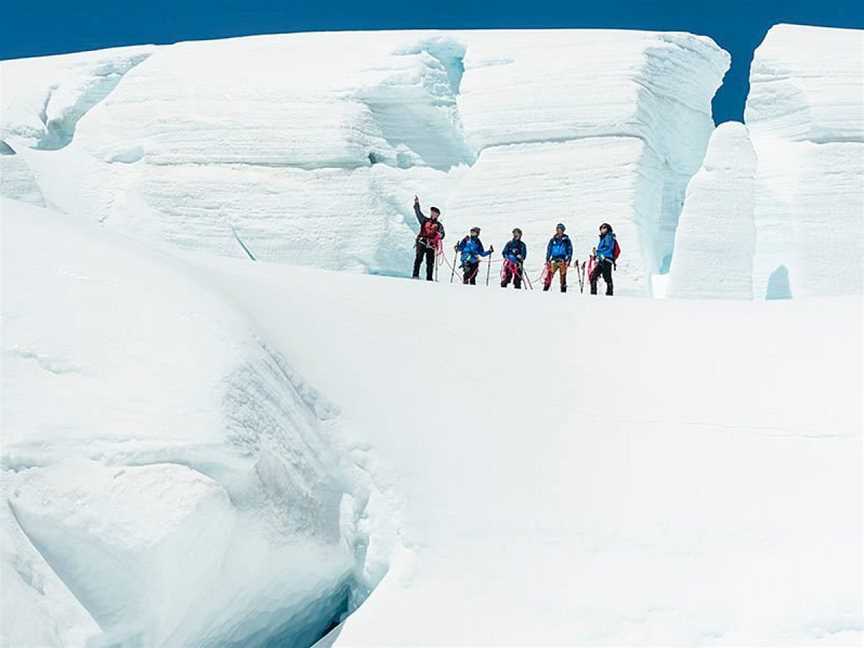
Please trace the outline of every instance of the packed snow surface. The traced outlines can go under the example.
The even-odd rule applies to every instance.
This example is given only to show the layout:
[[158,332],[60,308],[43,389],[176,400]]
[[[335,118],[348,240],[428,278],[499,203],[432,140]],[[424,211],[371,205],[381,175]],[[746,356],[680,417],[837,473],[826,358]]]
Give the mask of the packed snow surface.
[[[379,278],[196,255],[177,258],[49,210],[3,201],[3,483],[10,514],[4,520],[3,580],[15,584],[3,600],[6,642],[18,645],[79,645],[82,636],[106,643],[161,645],[309,645],[378,587],[330,639],[350,645],[533,644],[841,643],[861,639],[861,308],[856,299],[774,303],[663,302],[496,290]],[[812,334],[830,320],[831,335]]]
[[514,226],[520,226],[532,247],[528,266],[535,273],[543,263],[543,248],[558,221],[568,224],[580,257],[588,255],[601,220],[614,222],[627,249],[617,281],[621,292],[650,295],[649,275],[668,265],[686,184],[701,162],[713,125],[709,104],[729,64],[729,56],[708,38],[688,34],[603,30],[421,31],[264,36],[3,62],[4,108],[0,136],[26,165],[6,195],[51,205],[144,236],[233,256],[244,255],[233,237],[232,226],[262,259],[319,267],[407,275],[415,222],[411,205],[415,194],[443,209],[452,241],[478,223],[490,243],[501,246]]

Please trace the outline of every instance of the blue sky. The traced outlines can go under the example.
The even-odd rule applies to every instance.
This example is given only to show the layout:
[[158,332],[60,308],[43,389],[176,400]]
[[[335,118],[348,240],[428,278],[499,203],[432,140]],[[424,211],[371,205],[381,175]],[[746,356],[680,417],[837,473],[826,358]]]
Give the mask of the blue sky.
[[771,25],[780,22],[864,28],[864,0],[782,0],[709,2],[672,0],[592,0],[587,2],[503,0],[488,2],[449,0],[430,1],[418,0],[332,0],[325,2],[282,0],[209,0],[205,2],[158,0],[144,3],[125,0],[57,1],[7,0],[0,12],[5,28],[0,44],[0,59],[58,53],[140,43],[170,43],[178,40],[201,39],[250,34],[321,30],[419,28],[592,28],[624,28],[680,30],[709,35],[733,55],[733,65],[714,101],[715,120],[741,119],[752,52]]

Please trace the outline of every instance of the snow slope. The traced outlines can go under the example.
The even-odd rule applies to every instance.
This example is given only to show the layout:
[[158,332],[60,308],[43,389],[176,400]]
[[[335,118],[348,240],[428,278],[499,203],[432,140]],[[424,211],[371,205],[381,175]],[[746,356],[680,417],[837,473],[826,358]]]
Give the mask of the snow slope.
[[[746,126],[721,125],[713,136],[729,170],[724,177],[705,168],[691,182],[682,223],[677,235],[670,290],[673,296],[746,296],[742,274],[752,264],[752,294],[760,299],[853,294],[864,292],[864,53],[864,31],[781,25],[772,28],[754,55],[745,115]],[[728,141],[733,129],[738,133],[734,147]],[[748,231],[755,227],[755,249]],[[739,289],[731,291],[730,273]],[[753,150],[758,162],[753,169]]]
[[225,302],[206,277],[196,276],[186,264],[64,215],[2,199],[3,490],[9,513],[2,518],[3,644],[12,646],[83,645],[84,637],[95,637],[98,645],[259,645],[270,639],[308,646],[369,588],[364,571],[367,535],[356,527],[372,494],[368,478],[330,438],[335,408],[299,377],[282,355],[267,345],[248,318]]
[[[2,62],[10,105],[3,136],[32,172],[47,204],[103,221],[143,237],[166,239],[186,248],[202,248],[226,255],[243,256],[231,232],[232,225],[261,258],[317,267],[406,275],[416,223],[411,208],[414,193],[444,209],[452,238],[479,221],[499,246],[515,224],[521,225],[534,249],[529,266],[535,272],[551,226],[562,219],[570,224],[582,253],[587,253],[599,221],[610,219],[627,242],[618,283],[622,291],[649,295],[647,276],[667,264],[686,182],[699,166],[712,126],[709,103],[728,66],[728,55],[708,39],[688,34],[601,30],[394,32],[283,35],[178,44],[134,53],[147,59],[126,70],[107,98],[91,106],[94,92],[81,93],[90,109],[73,128],[45,129],[35,88],[53,83],[55,67],[68,73],[67,59]],[[62,130],[63,149],[46,153],[42,149],[53,132]],[[91,69],[76,68],[82,77],[75,87],[91,84]],[[95,59],[116,61],[122,52],[91,53]]]
[[[345,428],[368,444],[377,475],[399,495],[398,520],[402,546],[387,576],[360,609],[346,621],[337,645],[817,645],[846,645],[862,639],[861,471],[862,311],[857,299],[781,303],[580,299],[567,295],[464,288],[234,262],[217,276],[300,372],[340,404]],[[813,334],[830,320],[831,335]]]
[[[66,216],[7,200],[3,202],[3,484],[11,515],[4,519],[3,575],[22,595],[3,598],[4,631],[20,645],[75,645],[85,635],[100,643],[163,645],[308,645],[379,585],[329,640],[350,645],[651,644],[847,644],[861,639],[861,470],[862,312],[857,299],[778,303],[580,299],[568,295],[502,291],[327,272],[199,255],[178,259]],[[830,320],[831,335],[812,335]]]

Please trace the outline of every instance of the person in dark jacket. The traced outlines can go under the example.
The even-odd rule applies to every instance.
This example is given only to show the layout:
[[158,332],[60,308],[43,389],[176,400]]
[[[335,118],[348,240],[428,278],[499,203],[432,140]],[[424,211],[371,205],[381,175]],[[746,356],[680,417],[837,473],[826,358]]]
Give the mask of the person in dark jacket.
[[556,272],[560,272],[560,280],[561,292],[567,292],[566,274],[572,258],[573,251],[571,242],[569,238],[565,233],[565,225],[560,223],[556,227],[556,232],[547,245],[546,258],[546,270],[543,291],[549,291],[552,281]]
[[515,289],[521,289],[523,273],[523,265],[524,261],[527,256],[527,245],[521,240],[522,234],[521,229],[515,228],[512,233],[513,237],[505,246],[503,252],[504,261],[502,271],[501,287],[506,288],[512,279]]
[[443,223],[439,220],[440,211],[437,207],[431,206],[429,218],[423,214],[420,207],[419,198],[415,195],[414,206],[415,215],[420,225],[420,229],[415,242],[415,257],[412,278],[419,278],[420,267],[425,256],[426,263],[426,280],[433,281],[434,272],[435,256],[440,247],[445,234]]
[[473,227],[470,231],[470,235],[466,237],[455,246],[456,250],[461,253],[461,265],[463,273],[463,284],[467,284],[476,285],[476,279],[479,269],[480,257],[484,257],[489,255],[495,250],[490,245],[489,251],[485,250],[483,245],[479,238],[480,227]]
[[597,283],[601,274],[606,285],[606,296],[613,296],[613,286],[612,273],[614,261],[615,235],[611,227],[608,223],[604,223],[600,226],[599,233],[599,243],[592,251],[596,261],[596,264],[589,276],[590,288],[591,295],[597,295]]

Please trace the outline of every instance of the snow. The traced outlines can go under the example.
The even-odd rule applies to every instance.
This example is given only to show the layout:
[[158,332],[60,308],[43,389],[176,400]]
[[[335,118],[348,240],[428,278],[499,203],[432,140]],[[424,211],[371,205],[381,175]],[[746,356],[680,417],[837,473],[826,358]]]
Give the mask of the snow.
[[[860,66],[848,54],[862,33],[783,26],[771,30],[755,59],[746,124],[711,126],[710,101],[729,60],[710,39],[685,34],[609,31],[438,31],[284,35],[124,49],[4,63],[0,197],[2,372],[1,644],[19,646],[297,646],[322,645],[847,645],[864,641],[862,574],[862,428],[861,187]],[[453,285],[365,275],[408,273],[416,224],[410,208],[414,194],[443,209],[449,244],[471,225],[481,225],[484,242],[500,247],[516,224],[526,231],[530,273],[538,271],[553,224],[563,220],[584,257],[602,220],[612,222],[622,244],[615,299]],[[239,239],[261,260],[249,261]]]
[[[11,515],[4,519],[4,534],[19,537],[0,565],[26,596],[3,599],[18,645],[60,645],[60,637],[90,637],[126,645],[310,644],[371,594],[330,638],[343,645],[554,643],[670,644],[845,643],[861,638],[861,368],[861,308],[854,298],[779,303],[581,299],[569,295],[486,290],[150,250],[132,240],[54,212],[3,200],[3,467]],[[30,585],[19,574],[35,572],[52,587]],[[829,320],[832,335],[812,336]]]
[[[258,258],[329,269],[408,275],[415,222],[412,210],[413,195],[441,208],[454,238],[480,218],[498,246],[518,223],[534,251],[529,268],[537,273],[550,227],[562,220],[570,224],[582,256],[588,253],[599,222],[613,221],[627,251],[619,270],[618,292],[650,295],[649,274],[667,266],[687,179],[698,169],[712,128],[710,100],[730,62],[728,55],[707,38],[686,34],[604,30],[424,31],[282,35],[175,44],[134,53],[147,58],[120,70],[119,53],[93,53],[93,58],[110,60],[121,79],[101,102],[95,92],[78,93],[88,99],[62,102],[87,111],[72,128],[63,128],[63,150],[44,153],[46,134],[33,97],[58,99],[42,86],[54,77],[45,73],[21,83],[34,61],[3,62],[9,88],[8,142],[32,171],[48,205],[97,220],[144,239],[167,240],[183,248],[243,257],[230,230],[234,227]],[[38,59],[40,67],[70,75],[68,60]],[[93,74],[79,64],[80,80],[66,85],[85,88]]]
[[772,28],[754,55],[745,114],[746,126],[723,124],[715,131],[703,169],[691,180],[675,247],[670,288],[671,296],[773,299],[814,296],[860,294],[864,291],[864,66],[864,31],[780,25]]
[[[399,498],[400,536],[404,545],[381,584],[344,626],[336,645],[473,645],[590,643],[618,645],[836,643],[860,640],[861,620],[861,308],[856,299],[774,303],[581,299],[570,296],[441,286],[237,263],[222,280],[308,378],[340,404],[346,430],[362,434]],[[832,335],[813,337],[823,321],[832,321]],[[277,290],[292,299],[271,300]]]
[[754,204],[754,182],[757,160],[746,126],[736,122],[726,122],[713,132],[701,170],[690,180],[684,207],[676,234],[676,251],[671,265],[667,297],[753,299],[753,261],[755,245]]
[[[21,596],[3,597],[5,632],[23,645],[61,645],[39,629],[54,626],[56,638],[92,635],[95,621],[104,640],[129,645],[222,645],[262,636],[309,644],[372,586],[364,580],[367,533],[356,526],[374,492],[368,478],[329,437],[336,408],[296,374],[281,355],[265,345],[248,318],[225,302],[207,279],[171,257],[62,214],[4,199],[1,208],[3,237],[3,448],[4,488],[13,517],[4,518],[4,535],[25,537],[35,547],[3,554],[3,580],[20,581]],[[38,580],[16,576],[38,572]],[[46,589],[44,573],[55,574]],[[33,622],[42,614],[51,624]]]
[[155,48],[151,46],[137,46],[46,57],[17,60],[13,62],[5,61],[0,65],[4,91],[0,95],[0,140],[11,140],[39,149],[58,149],[68,144],[73,137],[78,120],[112,91],[127,72],[150,56]]
[[44,199],[35,177],[29,167],[20,156],[16,155],[12,147],[0,145],[0,195],[45,207]]
[[856,294],[864,292],[864,68],[864,31],[779,25],[772,28],[754,55],[745,118],[759,162],[757,174],[754,217],[757,231],[757,244],[754,262],[754,292],[756,296],[770,298],[779,292],[771,280],[785,273],[787,280],[779,282],[779,290],[795,297],[806,296]]
[[547,32],[517,32],[506,39],[482,32],[471,36],[465,59],[465,71],[460,94],[460,113],[468,142],[480,153],[478,159],[448,202],[451,230],[466,230],[474,225],[485,226],[484,235],[502,247],[513,227],[520,226],[530,247],[528,269],[539,273],[544,259],[545,245],[558,221],[567,224],[577,256],[584,259],[590,253],[600,222],[611,222],[628,253],[621,257],[615,288],[621,294],[651,295],[649,275],[668,265],[686,183],[700,165],[713,125],[710,102],[729,64],[729,56],[708,39],[685,34],[667,33],[584,31],[575,39],[572,32]]

